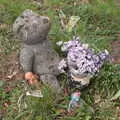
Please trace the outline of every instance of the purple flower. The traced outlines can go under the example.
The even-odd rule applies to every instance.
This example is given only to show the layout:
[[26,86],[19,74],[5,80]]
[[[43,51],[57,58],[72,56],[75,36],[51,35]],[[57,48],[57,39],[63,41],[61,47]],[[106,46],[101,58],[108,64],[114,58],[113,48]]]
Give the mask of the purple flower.
[[99,53],[100,54],[95,54],[93,49],[90,49],[88,46],[88,44],[83,44],[80,42],[80,38],[78,37],[73,37],[73,39],[67,42],[63,42],[63,45],[61,46],[61,50],[67,53],[67,59],[66,63],[63,59],[59,64],[58,69],[63,72],[65,72],[64,69],[66,67],[68,67],[69,71],[74,74],[78,74],[80,75],[85,73],[92,74],[96,74],[94,73],[99,72],[99,70],[102,66],[105,60],[108,58],[109,54],[107,50],[105,50]]
[[106,56],[107,58],[109,54],[107,50],[105,50],[100,53],[99,54],[100,59],[104,61],[106,58]]

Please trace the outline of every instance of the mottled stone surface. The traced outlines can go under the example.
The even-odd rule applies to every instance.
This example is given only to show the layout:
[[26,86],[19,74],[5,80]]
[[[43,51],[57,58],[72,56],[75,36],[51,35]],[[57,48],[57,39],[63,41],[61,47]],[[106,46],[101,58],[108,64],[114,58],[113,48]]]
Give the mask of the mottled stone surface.
[[22,41],[22,45],[20,55],[20,63],[22,67],[25,72],[32,72],[40,75],[43,82],[43,83],[48,84],[53,88],[59,89],[60,87],[56,77],[59,73],[57,67],[57,65],[59,61],[59,57],[57,53],[53,50],[50,43],[47,38],[48,33],[50,28],[50,22],[49,18],[44,16],[40,16],[30,10],[25,10],[22,14],[22,15],[17,18],[13,26],[13,30],[16,34],[18,38]]
[[22,42],[26,43],[27,44],[34,44],[42,42],[46,40],[47,38],[48,33],[50,26],[50,21],[48,17],[44,16],[40,16],[37,14],[33,12],[31,11],[33,10],[25,10],[22,14],[22,15],[17,18],[13,26],[13,30],[16,34],[19,39],[23,41]]

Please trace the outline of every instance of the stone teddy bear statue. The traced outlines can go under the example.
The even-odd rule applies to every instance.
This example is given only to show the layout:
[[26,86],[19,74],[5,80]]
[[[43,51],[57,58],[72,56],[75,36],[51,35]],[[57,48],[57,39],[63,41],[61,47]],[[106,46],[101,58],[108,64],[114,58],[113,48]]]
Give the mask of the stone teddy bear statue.
[[55,90],[59,90],[60,88],[59,84],[56,77],[59,73],[58,69],[57,68],[57,64],[58,64],[60,60],[58,55],[52,48],[49,41],[48,41],[47,37],[51,24],[49,18],[45,16],[40,16],[32,11],[33,10],[26,9],[22,14],[22,15],[17,18],[13,25],[13,30],[17,37],[22,41],[22,45],[20,55],[20,63],[25,73],[30,72],[40,75],[40,79],[44,84],[48,84],[49,86]]

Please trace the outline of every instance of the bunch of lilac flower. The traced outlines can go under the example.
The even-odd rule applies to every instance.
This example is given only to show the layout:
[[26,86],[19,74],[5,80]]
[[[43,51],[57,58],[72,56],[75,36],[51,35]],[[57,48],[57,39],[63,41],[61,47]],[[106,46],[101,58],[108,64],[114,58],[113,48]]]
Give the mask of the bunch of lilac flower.
[[83,44],[80,42],[80,38],[78,37],[73,37],[73,39],[67,42],[63,42],[61,41],[56,44],[60,46],[61,46],[61,51],[65,52],[67,53],[67,57],[65,61],[64,59],[59,63],[58,68],[61,73],[65,72],[65,69],[67,66],[70,72],[71,73],[75,75],[90,74],[94,75],[97,72],[99,72],[99,70],[102,66],[105,60],[108,58],[109,54],[107,50],[105,50],[97,54],[95,54],[94,50],[89,48],[88,49],[88,44]]

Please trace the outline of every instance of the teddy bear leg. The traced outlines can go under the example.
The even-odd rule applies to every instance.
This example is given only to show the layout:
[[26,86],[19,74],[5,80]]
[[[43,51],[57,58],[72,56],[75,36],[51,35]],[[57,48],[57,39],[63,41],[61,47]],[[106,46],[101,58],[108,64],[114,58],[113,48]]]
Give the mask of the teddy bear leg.
[[58,81],[56,77],[56,76],[49,74],[43,74],[45,75],[41,75],[40,78],[40,79],[43,83],[44,84],[49,86],[53,91],[53,92],[58,93],[60,92],[60,86]]

